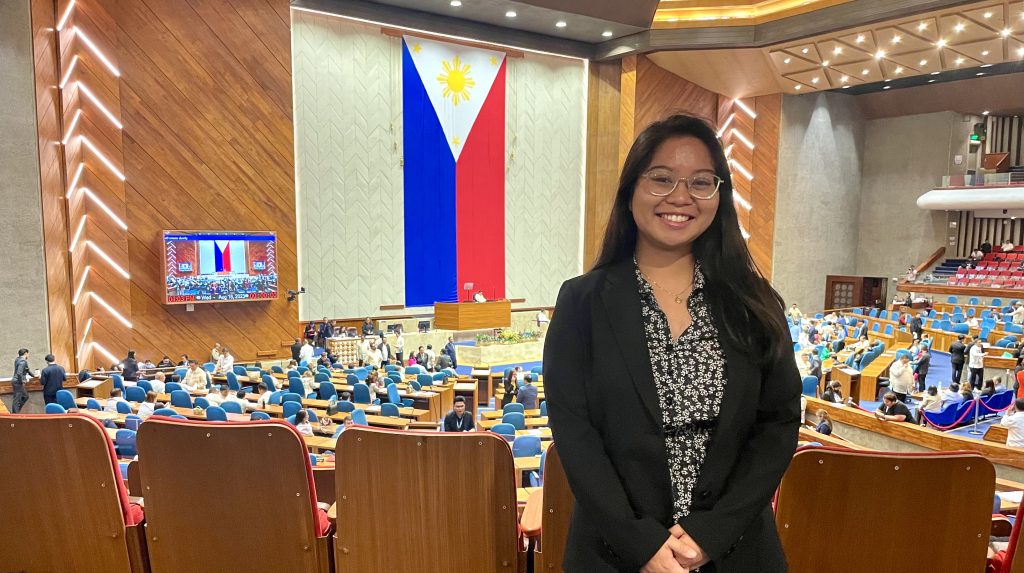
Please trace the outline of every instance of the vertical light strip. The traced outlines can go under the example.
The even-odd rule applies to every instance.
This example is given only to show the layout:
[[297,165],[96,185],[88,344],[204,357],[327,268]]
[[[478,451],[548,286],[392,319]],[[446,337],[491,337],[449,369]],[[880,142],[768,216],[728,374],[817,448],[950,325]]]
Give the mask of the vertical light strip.
[[731,165],[735,168],[749,180],[753,181],[753,175],[737,161],[734,159],[730,159],[729,161]]
[[129,328],[132,328],[132,323],[119,313],[108,303],[100,297],[93,291],[90,291],[89,295],[97,302],[107,310],[124,325]]
[[76,189],[77,184],[83,172],[84,166],[84,162],[80,162],[66,194],[66,199],[70,199]]
[[76,248],[85,226],[87,221],[87,217],[83,216],[74,234],[71,242],[69,248],[69,252],[74,252]]
[[741,233],[741,234],[745,240],[749,239],[751,235],[746,230],[741,223],[738,223]]
[[88,138],[83,135],[79,136],[79,137],[84,144],[111,170],[116,177],[122,181],[126,179],[123,173],[108,159],[95,146]]
[[729,144],[726,148],[724,152],[725,158],[729,158],[734,147],[734,144]]
[[67,128],[66,133],[64,138],[61,142],[62,145],[67,145],[68,141],[69,142],[80,119],[82,114],[82,110],[80,109],[75,112],[75,113],[72,119]]
[[61,31],[69,18],[73,8],[75,5],[76,0],[70,0],[70,1],[64,13],[61,17],[56,27],[56,31],[59,32]]
[[744,111],[751,119],[756,119],[757,115],[752,109],[745,104],[738,98],[733,100],[734,104]]
[[73,305],[77,305],[77,303],[80,297],[91,269],[91,266],[86,266],[86,268],[74,295],[72,302]]
[[120,360],[101,345],[95,341],[91,343],[90,347],[94,347],[109,360],[114,364],[120,363]]
[[128,229],[127,224],[119,217],[88,188],[82,188],[82,192],[99,207],[124,230]]
[[75,33],[86,45],[101,61],[115,77],[120,77],[121,74],[117,68],[82,31],[79,27],[74,28]]
[[87,247],[94,251],[127,280],[131,277],[126,270],[119,265],[106,253],[91,241],[87,240],[85,243]]
[[733,128],[731,133],[735,136],[751,150],[754,150],[754,144],[736,128]]
[[63,90],[65,86],[69,80],[79,60],[79,56],[76,54],[73,58],[58,87]]
[[731,113],[728,117],[725,123],[721,127],[717,134],[717,138],[721,138],[723,134],[724,134],[735,117],[735,113]]
[[737,203],[746,210],[751,210],[752,206],[747,200],[733,190],[733,199],[735,203]]
[[83,353],[89,332],[90,332],[93,320],[92,318],[89,318],[83,331],[81,335],[81,339],[78,350],[78,356],[80,357]]
[[121,123],[100,101],[87,86],[80,82],[76,82],[81,93],[84,93],[90,100],[119,130],[123,130],[123,125]]

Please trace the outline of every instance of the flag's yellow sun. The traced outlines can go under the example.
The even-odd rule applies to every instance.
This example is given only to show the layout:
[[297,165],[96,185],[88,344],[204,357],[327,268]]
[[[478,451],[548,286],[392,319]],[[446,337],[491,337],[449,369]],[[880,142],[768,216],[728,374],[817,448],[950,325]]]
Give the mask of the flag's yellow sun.
[[442,93],[444,98],[451,98],[453,105],[457,106],[460,102],[470,100],[470,89],[475,87],[475,81],[470,75],[471,66],[461,62],[458,56],[455,56],[451,62],[446,61],[442,62],[444,72],[437,77],[437,80],[444,88]]

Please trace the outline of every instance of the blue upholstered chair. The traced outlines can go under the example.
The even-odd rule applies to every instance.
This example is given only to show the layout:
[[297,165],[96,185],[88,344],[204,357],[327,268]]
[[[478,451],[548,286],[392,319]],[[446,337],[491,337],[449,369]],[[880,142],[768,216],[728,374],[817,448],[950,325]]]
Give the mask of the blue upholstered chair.
[[239,403],[232,401],[226,401],[220,404],[220,406],[226,413],[242,414],[244,413]]
[[49,403],[45,405],[44,412],[46,414],[66,414],[67,410],[63,406],[58,403]]
[[71,392],[67,390],[61,389],[56,394],[56,400],[58,404],[59,404],[67,410],[69,410],[77,407],[73,396]]
[[218,406],[211,406],[206,409],[206,419],[209,421],[227,421],[227,413],[222,407]]

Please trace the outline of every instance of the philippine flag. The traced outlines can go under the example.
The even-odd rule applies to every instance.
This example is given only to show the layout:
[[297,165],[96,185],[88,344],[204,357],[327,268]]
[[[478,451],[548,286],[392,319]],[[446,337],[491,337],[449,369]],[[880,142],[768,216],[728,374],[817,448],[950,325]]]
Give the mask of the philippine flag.
[[246,273],[245,252],[245,241],[237,240],[198,240],[199,274],[204,275],[237,273],[242,274]]
[[506,72],[505,53],[406,36],[403,42],[404,206],[406,306],[429,306],[437,302],[456,302],[465,283],[473,283],[473,291],[482,291],[488,298],[499,299],[505,297],[505,180],[505,120]]

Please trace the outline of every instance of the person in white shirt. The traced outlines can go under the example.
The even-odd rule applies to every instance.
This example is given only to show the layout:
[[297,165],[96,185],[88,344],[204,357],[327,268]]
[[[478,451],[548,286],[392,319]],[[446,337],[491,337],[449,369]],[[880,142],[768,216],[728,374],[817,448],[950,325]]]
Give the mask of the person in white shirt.
[[215,369],[215,375],[223,375],[233,370],[234,362],[234,358],[227,347],[224,347],[221,354],[220,359],[217,363]]
[[967,321],[968,324],[971,329],[979,328],[980,324],[978,317],[974,316],[976,317],[970,317]]
[[538,311],[536,317],[536,321],[541,338],[545,337],[548,326],[550,322],[550,319],[545,308]]
[[1012,252],[1014,249],[1014,245],[1012,241],[1007,240],[1002,243],[1001,248],[1002,252]]
[[1019,302],[1014,305],[1014,309],[1011,313],[1011,319],[1014,324],[1020,324],[1024,323],[1024,305]]
[[904,353],[891,365],[889,370],[890,390],[895,393],[899,401],[904,403],[914,384],[913,371],[910,361],[910,354]]
[[301,397],[304,398],[308,395],[317,391],[315,382],[315,378],[311,370],[308,370],[301,375],[301,379],[306,394]]
[[215,343],[214,347],[211,350],[211,361],[215,363],[219,362],[222,355],[222,348],[220,343]]
[[165,387],[166,375],[162,372],[157,372],[154,379],[150,380],[149,382],[152,389],[155,393],[160,394],[165,393]]
[[364,357],[364,363],[376,369],[380,367],[383,358],[381,350],[377,346],[375,339],[370,339]]
[[312,363],[314,356],[314,348],[311,343],[311,341],[307,339],[301,348],[299,353],[300,359],[299,357],[300,362],[305,360],[307,364]]
[[242,413],[255,408],[246,398],[246,391],[243,389],[239,389],[232,395],[227,396],[221,403],[232,402],[238,403],[242,410]]
[[400,326],[395,329],[396,339],[394,346],[395,356],[399,364],[399,365],[405,366],[405,355],[404,351],[405,343],[404,336]]
[[206,397],[209,404],[218,406],[228,399],[230,391],[227,385],[223,385],[218,390],[210,392]]
[[1013,407],[1009,409],[1002,419],[1000,423],[1008,428],[1008,432],[1006,445],[1011,447],[1024,448],[1024,397],[1016,399]]
[[378,348],[381,354],[381,364],[389,364],[392,357],[392,349],[386,338],[384,332],[380,333]]
[[190,360],[187,373],[181,383],[186,390],[190,392],[194,392],[207,389],[208,383],[207,373],[201,368],[195,360]]
[[257,399],[256,407],[261,409],[266,408],[269,404],[269,400],[272,393],[269,390],[265,383],[258,383],[258,389],[260,393]]
[[149,391],[146,395],[146,400],[140,405],[137,413],[139,417],[144,420],[153,415],[156,408],[156,401],[157,393],[154,391]]
[[953,382],[950,386],[944,389],[941,394],[941,405],[940,410],[950,404],[955,404],[963,401],[963,397],[960,392],[960,387],[959,383]]
[[110,391],[110,396],[106,402],[104,410],[106,412],[117,414],[117,403],[122,402],[129,404],[122,396],[122,392],[120,388],[115,388]]
[[308,415],[305,409],[301,409],[294,415],[295,426],[299,433],[305,436],[313,436],[314,434],[312,426],[308,420]]
[[433,370],[436,363],[436,353],[432,350],[432,345],[428,344],[425,351],[426,356],[427,360],[427,369],[431,371]]
[[971,386],[975,389],[980,389],[983,381],[984,373],[984,358],[985,354],[983,344],[980,340],[976,340],[971,346],[969,354],[968,365],[970,373],[969,379]]

